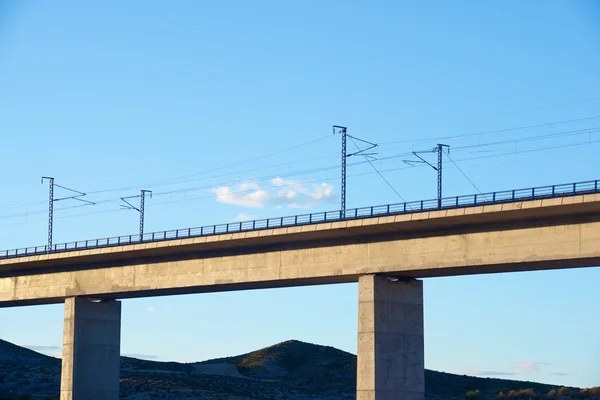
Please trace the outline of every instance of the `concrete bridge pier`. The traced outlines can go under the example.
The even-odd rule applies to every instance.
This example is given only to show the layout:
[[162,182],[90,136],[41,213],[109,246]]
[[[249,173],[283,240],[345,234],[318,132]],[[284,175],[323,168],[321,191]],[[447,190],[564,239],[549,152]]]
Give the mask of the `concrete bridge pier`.
[[63,344],[60,400],[119,400],[120,355],[121,303],[113,300],[103,301],[94,301],[80,297],[72,297],[65,300]]
[[366,275],[359,278],[357,386],[357,400],[425,400],[424,373],[424,329],[423,306],[423,288],[422,281],[412,280],[408,281],[396,280],[377,275]]

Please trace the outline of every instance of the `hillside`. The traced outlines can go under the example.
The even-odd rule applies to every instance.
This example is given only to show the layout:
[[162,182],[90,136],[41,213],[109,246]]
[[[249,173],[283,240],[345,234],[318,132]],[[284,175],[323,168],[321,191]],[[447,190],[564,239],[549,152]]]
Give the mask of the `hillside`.
[[[194,363],[158,362],[121,357],[121,391],[123,399],[211,399],[215,400],[278,399],[318,400],[325,399],[355,399],[356,356],[334,348],[291,340],[246,354]],[[0,400],[11,399],[57,399],[60,383],[60,360],[0,340]],[[481,397],[495,398],[498,392],[530,388],[542,395],[557,387],[551,385],[496,379],[487,379],[450,374],[426,370],[426,394],[428,399],[450,399],[454,396],[463,400],[467,391],[477,389],[481,391]]]

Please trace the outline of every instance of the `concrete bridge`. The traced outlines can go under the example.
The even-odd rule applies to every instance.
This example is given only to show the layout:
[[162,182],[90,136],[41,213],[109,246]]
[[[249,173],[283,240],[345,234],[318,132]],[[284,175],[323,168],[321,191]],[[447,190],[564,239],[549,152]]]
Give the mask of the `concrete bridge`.
[[138,297],[355,282],[359,283],[357,399],[424,399],[423,278],[431,277],[600,266],[600,192],[597,181],[566,185],[565,191],[556,186],[528,190],[527,195],[501,198],[495,193],[468,204],[460,204],[458,196],[452,205],[429,209],[420,201],[421,208],[387,206],[379,215],[370,208],[371,214],[360,215],[356,210],[337,211],[333,220],[313,218],[307,223],[284,224],[284,219],[275,227],[253,225],[251,230],[235,223],[222,234],[215,227],[194,237],[191,229],[156,235],[148,242],[130,237],[119,242],[87,241],[86,245],[66,244],[62,247],[0,252],[0,307],[56,303],[65,303],[61,400],[119,399],[119,372],[121,299]]

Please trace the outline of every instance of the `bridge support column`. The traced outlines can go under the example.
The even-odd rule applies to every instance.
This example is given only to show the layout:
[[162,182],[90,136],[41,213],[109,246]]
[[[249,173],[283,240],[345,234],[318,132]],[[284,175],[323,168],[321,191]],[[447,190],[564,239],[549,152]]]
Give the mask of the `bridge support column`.
[[424,400],[424,331],[423,308],[423,290],[422,281],[392,281],[385,277],[374,275],[368,275],[359,277],[358,351],[357,368],[357,400]]
[[108,301],[94,302],[84,298],[73,297],[66,299],[65,306],[61,382],[61,400],[119,400],[120,354],[121,303],[117,301]]

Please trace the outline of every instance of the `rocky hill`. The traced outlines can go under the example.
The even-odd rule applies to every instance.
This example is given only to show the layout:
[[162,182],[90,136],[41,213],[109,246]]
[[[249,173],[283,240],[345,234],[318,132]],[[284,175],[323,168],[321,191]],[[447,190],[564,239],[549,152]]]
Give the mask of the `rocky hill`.
[[[125,357],[121,358],[121,399],[198,399],[231,400],[284,399],[313,400],[355,399],[356,356],[338,349],[291,340],[243,355],[194,363],[157,362]],[[60,385],[60,360],[0,340],[0,400],[57,399]],[[510,390],[531,389],[538,394],[545,394],[558,387],[538,383],[469,377],[426,370],[426,392],[428,399],[464,399],[466,391],[479,390],[477,397],[495,399],[500,391],[508,394]],[[514,391],[512,398],[529,398],[536,395],[524,390],[520,395]],[[582,397],[574,387],[568,390]]]

